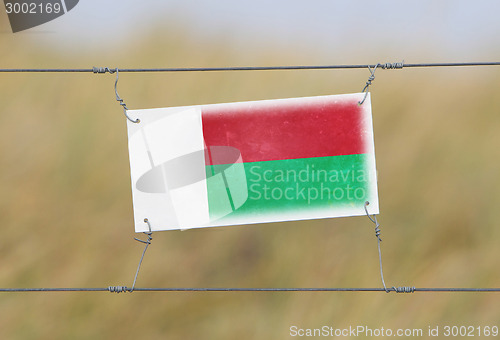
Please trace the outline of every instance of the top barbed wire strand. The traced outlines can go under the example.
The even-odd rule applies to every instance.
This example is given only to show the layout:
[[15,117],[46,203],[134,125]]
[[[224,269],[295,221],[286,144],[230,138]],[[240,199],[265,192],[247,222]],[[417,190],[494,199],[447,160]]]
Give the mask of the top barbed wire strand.
[[[195,72],[218,71],[256,71],[279,70],[308,70],[341,69],[359,69],[372,68],[378,66],[384,69],[405,68],[442,67],[486,66],[500,66],[500,62],[465,62],[427,63],[401,63],[396,63],[359,64],[351,65],[316,65],[282,66],[256,66],[216,67],[192,67],[170,68],[118,68],[119,72]],[[42,73],[46,72],[63,73],[105,73],[111,70],[116,70],[117,68],[95,68],[74,69],[70,68],[24,68],[0,69],[0,72],[21,73]]]

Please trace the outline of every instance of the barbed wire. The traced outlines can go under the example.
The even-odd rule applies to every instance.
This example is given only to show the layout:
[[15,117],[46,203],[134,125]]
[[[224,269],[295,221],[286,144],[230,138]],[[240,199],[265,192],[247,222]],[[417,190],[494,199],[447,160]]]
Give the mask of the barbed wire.
[[189,67],[167,68],[128,68],[104,67],[82,68],[22,68],[0,69],[0,72],[18,73],[49,73],[53,72],[62,73],[113,73],[117,70],[120,72],[190,72],[238,71],[257,71],[280,70],[316,70],[339,69],[362,69],[378,67],[384,69],[418,68],[429,67],[456,67],[479,66],[500,66],[500,62],[454,62],[432,63],[410,63],[399,62],[395,63],[358,64],[330,65],[308,65],[286,66],[246,66],[224,67]]
[[[177,288],[173,287],[161,288],[144,288],[134,287],[133,292],[382,292],[387,293],[386,288]],[[105,288],[0,288],[0,293],[17,292],[112,292],[116,293],[127,292],[132,292],[129,288],[122,286],[112,286]],[[393,290],[397,293],[415,293],[448,292],[453,293],[500,292],[500,288],[428,288],[406,287],[399,287],[399,290]]]

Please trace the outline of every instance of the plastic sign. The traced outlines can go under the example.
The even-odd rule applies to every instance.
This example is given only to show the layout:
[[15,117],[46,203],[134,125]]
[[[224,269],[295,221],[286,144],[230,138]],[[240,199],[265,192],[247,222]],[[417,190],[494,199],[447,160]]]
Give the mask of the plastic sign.
[[364,215],[364,203],[369,200],[371,213],[379,213],[370,96],[360,105],[364,93],[327,96],[139,110],[129,110],[128,115],[133,119],[140,119],[140,123],[127,122],[135,225],[136,232],[148,231],[148,226],[143,222],[146,217],[154,230],[169,230],[348,216]]

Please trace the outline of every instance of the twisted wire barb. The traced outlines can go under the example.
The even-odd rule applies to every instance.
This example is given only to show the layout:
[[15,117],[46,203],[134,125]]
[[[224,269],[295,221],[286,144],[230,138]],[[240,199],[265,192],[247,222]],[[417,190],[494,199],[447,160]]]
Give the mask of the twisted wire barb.
[[378,65],[380,68],[385,69],[401,69],[407,65],[404,64],[404,60],[401,62],[390,63],[378,64]]
[[110,292],[118,293],[130,291],[129,290],[126,286],[109,286],[107,290]]

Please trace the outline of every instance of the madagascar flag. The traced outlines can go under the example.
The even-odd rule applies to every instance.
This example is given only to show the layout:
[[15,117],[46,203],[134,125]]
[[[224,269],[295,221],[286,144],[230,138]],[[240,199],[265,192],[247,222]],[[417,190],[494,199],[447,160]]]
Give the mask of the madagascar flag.
[[365,94],[342,95],[286,99],[128,111],[129,116],[140,119],[140,123],[128,122],[129,149],[136,232],[147,231],[146,217],[154,230],[164,230],[348,216],[364,215],[364,203],[369,200],[371,213],[378,213],[378,204],[370,97],[361,105],[357,104]]

